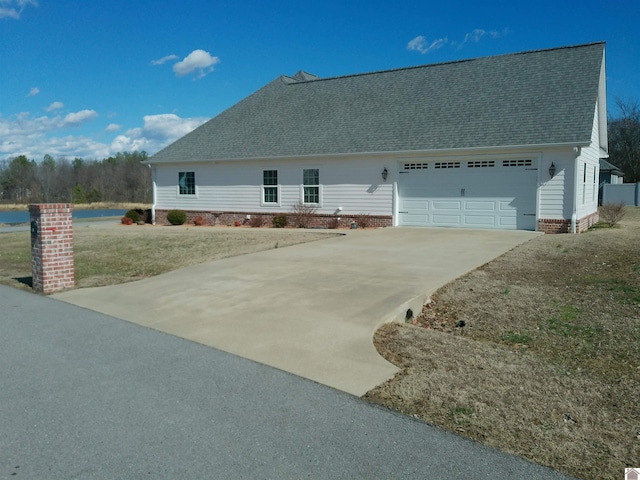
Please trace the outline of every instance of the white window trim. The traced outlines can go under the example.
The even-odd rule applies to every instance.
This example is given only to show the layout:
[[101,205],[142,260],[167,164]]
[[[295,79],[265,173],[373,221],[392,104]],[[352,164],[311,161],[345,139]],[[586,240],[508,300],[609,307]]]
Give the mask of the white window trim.
[[[179,182],[176,186],[176,198],[183,198],[181,199],[188,198],[198,198],[198,193],[199,191],[198,186],[196,182],[196,173],[197,173],[194,169],[193,174],[194,172],[194,193],[192,194],[181,194],[180,191],[180,187]],[[188,171],[185,170],[184,172],[190,172],[190,170]],[[179,175],[180,171],[179,173],[178,171],[178,177]]]
[[318,185],[319,192],[318,193],[318,203],[305,203],[304,200],[304,191],[305,185],[301,184],[299,186],[300,191],[299,194],[299,202],[305,205],[314,205],[320,208],[322,207],[323,203],[323,185],[321,184]]
[[583,206],[586,202],[586,195],[587,177],[588,167],[587,169],[587,164],[586,161],[583,165],[583,178],[582,199],[582,204]]
[[304,203],[304,190],[305,186],[308,187],[313,187],[316,185],[308,185],[300,184],[299,200],[301,204],[317,206],[320,209],[323,205],[323,185],[320,179],[320,167],[311,166],[306,168],[303,168],[302,173],[306,170],[318,170],[319,182],[317,186],[318,188],[318,203]]
[[[282,185],[279,184],[275,185],[261,185],[260,192],[260,205],[263,206],[281,206],[281,197],[282,199],[281,190],[281,186]],[[267,187],[273,187],[277,188],[277,193],[278,201],[276,202],[265,202],[264,199],[265,198],[264,193],[264,189]]]

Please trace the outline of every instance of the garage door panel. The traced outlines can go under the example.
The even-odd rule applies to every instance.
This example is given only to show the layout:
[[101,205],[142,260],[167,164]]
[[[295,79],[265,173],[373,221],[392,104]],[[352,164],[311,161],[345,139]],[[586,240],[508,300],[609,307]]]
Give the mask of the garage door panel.
[[423,226],[428,223],[428,215],[421,215],[403,214],[402,217],[402,224],[406,226]]
[[436,224],[444,226],[454,226],[461,225],[462,219],[462,215],[452,215],[436,214],[431,215],[431,220],[434,225]]
[[479,228],[487,228],[496,225],[496,220],[495,216],[489,216],[475,215],[473,216],[465,216],[465,225],[478,227]]
[[503,211],[508,211],[513,210],[513,201],[500,201],[499,204],[499,210],[505,212]]
[[429,207],[429,201],[425,199],[426,200],[414,199],[407,199],[402,202],[402,209],[415,210],[422,209],[427,210]]
[[457,211],[461,209],[463,203],[459,200],[455,201],[447,200],[434,200],[430,203],[432,203],[432,208],[434,211],[445,210],[453,210]]
[[[536,162],[532,160],[496,160],[492,161],[456,162],[461,166],[454,168],[434,167],[437,162],[425,162],[421,170],[403,171],[399,178],[398,187],[399,225],[454,226],[476,228],[535,229],[537,175]],[[478,168],[476,167],[490,164],[492,168]]]
[[465,210],[492,211],[496,211],[496,202],[492,201],[465,201]]

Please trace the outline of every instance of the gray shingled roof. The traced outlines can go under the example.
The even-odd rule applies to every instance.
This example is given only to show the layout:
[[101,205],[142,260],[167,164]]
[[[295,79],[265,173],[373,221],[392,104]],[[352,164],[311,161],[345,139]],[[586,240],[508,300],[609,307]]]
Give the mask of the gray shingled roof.
[[619,176],[623,176],[624,174],[618,167],[607,161],[603,159],[599,159],[599,164],[601,173],[602,172],[610,172],[614,174]]
[[407,151],[483,147],[553,144],[569,142],[588,143],[590,139],[604,49],[604,42],[585,45],[527,52],[324,79],[300,71],[294,77],[281,76],[264,87],[151,157],[150,163],[157,163],[371,152]]

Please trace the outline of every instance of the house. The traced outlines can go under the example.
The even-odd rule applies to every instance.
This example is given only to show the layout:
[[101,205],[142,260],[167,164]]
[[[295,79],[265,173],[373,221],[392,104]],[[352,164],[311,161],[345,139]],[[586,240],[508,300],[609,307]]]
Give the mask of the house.
[[619,168],[604,159],[600,159],[599,164],[599,201],[601,205],[603,198],[603,193],[604,185],[611,184],[616,185],[623,184],[624,174]]
[[240,221],[259,215],[267,221],[277,215],[290,213],[296,203],[316,207],[315,226],[326,226],[337,220],[344,226],[362,214],[374,226],[433,226],[537,230],[551,233],[583,231],[597,221],[599,159],[607,157],[607,124],[604,43],[587,44],[322,79],[305,72],[278,78],[148,159],[153,172],[155,222],[164,223],[168,209],[182,209],[212,224]]
[[624,177],[624,173],[617,167],[604,159],[600,159],[599,163],[600,173],[599,178],[600,184],[622,184]]

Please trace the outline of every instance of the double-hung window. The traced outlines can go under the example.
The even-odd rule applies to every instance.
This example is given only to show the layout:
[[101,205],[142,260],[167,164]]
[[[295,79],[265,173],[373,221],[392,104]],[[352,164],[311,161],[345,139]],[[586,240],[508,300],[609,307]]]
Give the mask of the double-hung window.
[[196,195],[195,182],[195,172],[179,172],[178,177],[179,195]]
[[303,203],[308,204],[320,204],[320,194],[319,173],[319,169],[303,169]]
[[586,198],[587,175],[587,165],[588,164],[584,163],[583,168],[583,180],[582,199],[582,204],[585,204]]
[[264,170],[263,175],[262,200],[264,204],[277,204],[279,200],[278,199],[278,170]]

